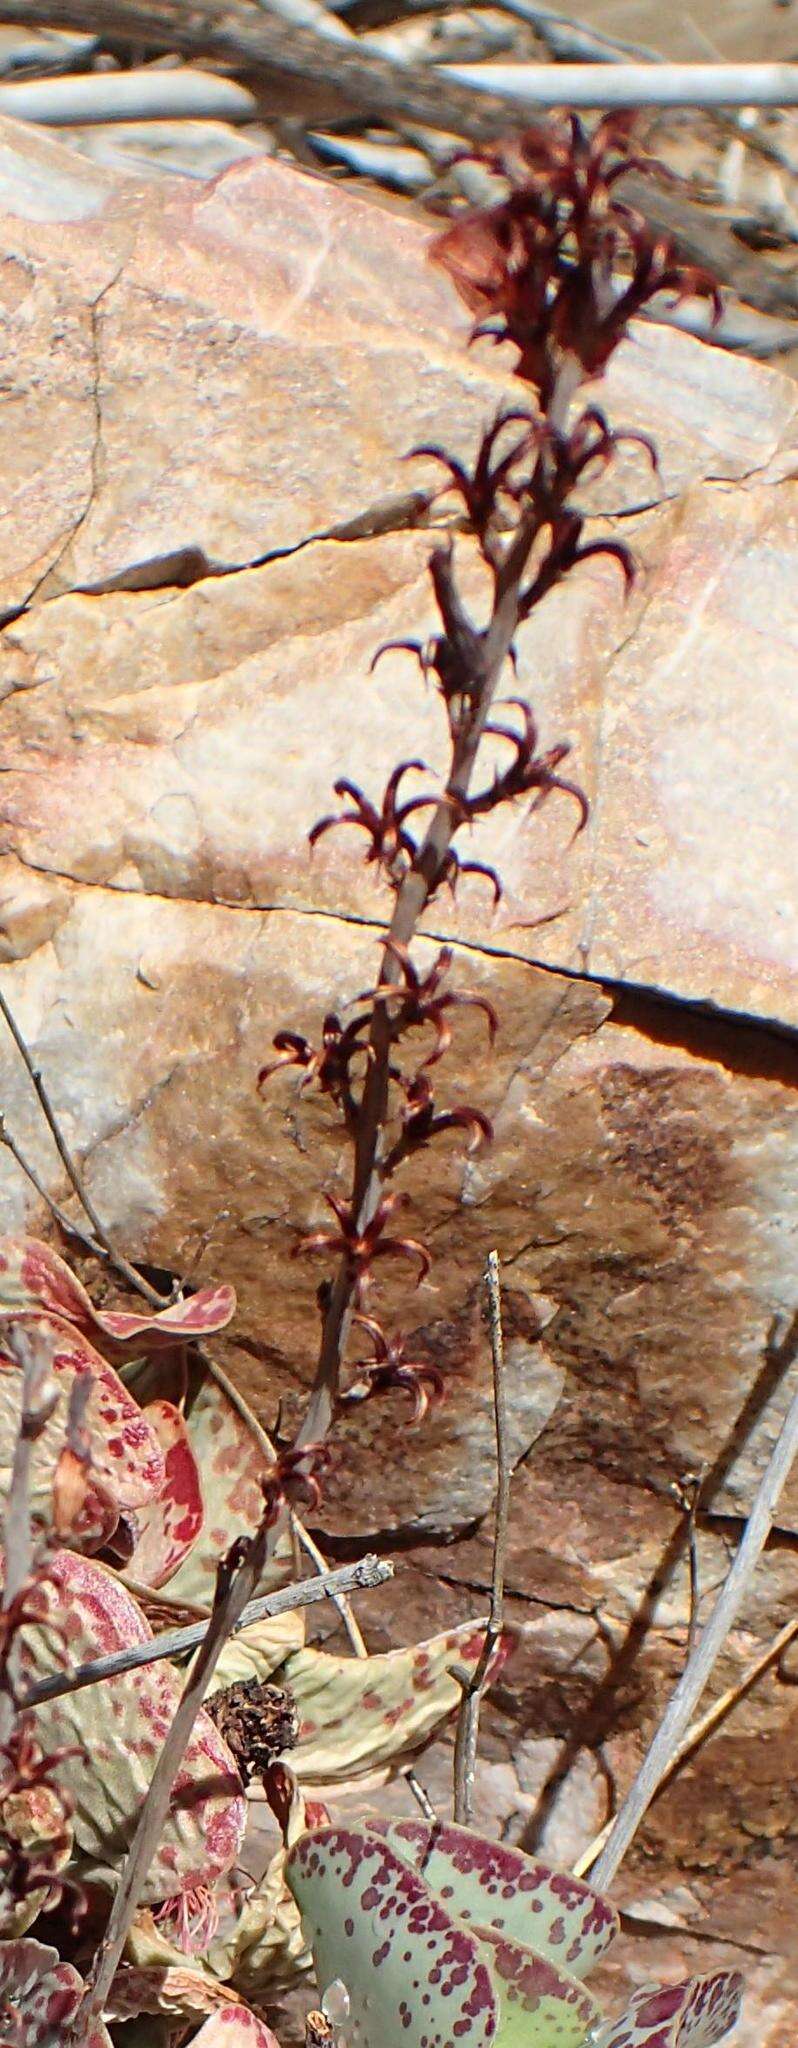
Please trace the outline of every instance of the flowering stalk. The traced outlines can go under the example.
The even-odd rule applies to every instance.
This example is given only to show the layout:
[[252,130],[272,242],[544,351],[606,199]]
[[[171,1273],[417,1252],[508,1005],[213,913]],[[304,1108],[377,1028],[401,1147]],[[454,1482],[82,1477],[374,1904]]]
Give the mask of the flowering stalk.
[[[614,193],[624,173],[652,168],[633,148],[634,120],[623,116],[601,121],[591,136],[575,117],[559,117],[508,141],[468,152],[506,185],[497,204],[455,221],[430,248],[476,317],[473,333],[515,344],[517,375],[533,388],[537,409],[505,408],[483,435],[472,470],[437,447],[415,451],[440,462],[446,473],[440,494],[458,497],[492,583],[491,609],[482,625],[471,617],[460,594],[451,540],[435,546],[428,567],[441,626],[429,645],[400,641],[434,677],[447,712],[452,751],[443,794],[399,798],[405,775],[425,772],[420,760],[402,761],[390,777],[380,808],[345,778],[334,786],[348,807],[319,821],[310,834],[311,845],[340,823],[355,826],[367,834],[366,860],[379,866],[394,897],[377,987],[358,1000],[367,1005],[346,1027],[328,1016],[319,1053],[296,1034],[282,1031],[273,1042],[280,1058],[261,1071],[262,1084],[281,1066],[295,1065],[336,1103],[354,1150],[349,1199],[327,1196],[338,1226],[314,1232],[295,1248],[299,1253],[339,1253],[334,1279],[319,1290],[322,1331],[316,1378],[297,1443],[314,1445],[325,1437],[339,1401],[395,1386],[410,1392],[419,1415],[438,1390],[436,1375],[406,1356],[403,1340],[387,1338],[373,1317],[359,1314],[378,1259],[397,1256],[416,1262],[422,1279],[430,1257],[416,1239],[392,1235],[386,1228],[403,1198],[386,1185],[407,1155],[457,1125],[467,1130],[472,1143],[491,1136],[487,1119],[470,1105],[438,1113],[429,1072],[448,1047],[453,1006],[479,1002],[492,1035],[497,1021],[490,1005],[444,987],[452,956],[446,948],[424,978],[409,956],[421,915],[444,882],[454,891],[460,874],[476,871],[500,897],[500,879],[483,863],[461,861],[454,842],[463,825],[527,795],[533,812],[555,791],[567,793],[578,807],[577,831],[587,822],[588,803],[579,786],[559,773],[570,748],[563,742],[541,752],[534,715],[523,700],[510,698],[511,723],[492,721],[493,704],[521,622],[577,564],[598,554],[615,558],[629,586],[635,570],[621,542],[584,539],[584,518],[572,500],[586,472],[611,462],[620,439],[638,440],[655,464],[655,451],[643,435],[619,435],[592,402],[570,423],[579,386],[600,377],[633,316],[658,292],[717,294],[708,277],[679,267],[672,248]],[[341,1371],[353,1322],[366,1329],[374,1347],[349,1395],[340,1393]],[[509,765],[482,788],[473,788],[481,740],[488,733],[513,749]],[[421,1026],[434,1029],[434,1047],[413,1074],[400,1063],[401,1041]],[[431,814],[422,839],[415,840],[409,821],[427,808]],[[397,1092],[400,1099],[398,1137],[391,1136]]]

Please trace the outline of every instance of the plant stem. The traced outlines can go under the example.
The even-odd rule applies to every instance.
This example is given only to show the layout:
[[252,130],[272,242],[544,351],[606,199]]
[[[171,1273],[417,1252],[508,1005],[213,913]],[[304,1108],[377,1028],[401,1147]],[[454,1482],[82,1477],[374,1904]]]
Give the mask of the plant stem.
[[[20,1700],[20,1709],[35,1706],[166,1658],[175,1658],[196,1649],[204,1642],[210,1626],[209,1619],[160,1633],[147,1641],[109,1654],[32,1684]],[[357,1562],[253,1599],[247,1603],[231,1631],[233,1635],[257,1622],[308,1606],[328,1597],[335,1600],[348,1593],[376,1587],[392,1578],[394,1568],[390,1562],[369,1554]]]
[[[492,615],[484,634],[478,634],[462,610],[452,576],[450,554],[438,546],[431,560],[431,575],[446,628],[449,616],[463,622],[461,638],[471,664],[463,675],[464,692],[471,695],[472,708],[454,737],[445,795],[435,809],[421,845],[399,888],[386,938],[402,951],[409,946],[456,830],[462,801],[467,798],[480,744],[503,669],[511,653],[519,621],[523,579],[537,537],[546,520],[534,506],[522,518],[497,577]],[[382,1194],[381,1160],[385,1147],[392,1037],[388,1002],[374,1001],[369,1040],[369,1060],[356,1124],[352,1208],[361,1232],[373,1218]],[[349,1257],[343,1254],[332,1287],[323,1326],[316,1378],[297,1440],[300,1445],[322,1439],[329,1430],[354,1307],[356,1275]],[[548,427],[562,433],[582,372],[576,359],[564,359],[546,414]],[[379,981],[381,989],[398,985],[401,973],[399,960],[389,944],[384,951]]]
[[758,1488],[740,1545],[711,1615],[675,1689],[647,1753],[616,1818],[610,1836],[594,1867],[592,1879],[598,1889],[611,1883],[671,1762],[744,1600],[771,1529],[776,1507],[798,1451],[798,1395],[796,1391]]
[[472,1818],[480,1708],[491,1658],[502,1633],[504,1605],[504,1577],[509,1521],[509,1504],[512,1467],[509,1453],[504,1374],[504,1352],[498,1251],[494,1250],[488,1254],[485,1273],[492,1356],[494,1410],[497,1472],[497,1489],[490,1608],[482,1649],[473,1673],[464,1687],[458,1720],[454,1759],[454,1819],[467,1826]]

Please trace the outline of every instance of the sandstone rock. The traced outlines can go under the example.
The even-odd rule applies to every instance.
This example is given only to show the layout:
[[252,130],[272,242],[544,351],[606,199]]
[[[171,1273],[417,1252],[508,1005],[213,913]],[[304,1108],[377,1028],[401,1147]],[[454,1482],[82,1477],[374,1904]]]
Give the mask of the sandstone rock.
[[[368,672],[380,640],[430,629],[426,533],[406,528],[404,449],[420,438],[467,447],[508,384],[496,355],[462,350],[462,315],[423,258],[423,229],[272,161],[243,164],[210,186],[135,186],[7,123],[1,146],[4,347],[16,381],[0,417],[0,476],[6,495],[1,896],[2,981],[102,1212],[130,1254],[235,1283],[241,1310],[219,1352],[265,1421],[296,1419],[314,1366],[318,1264],[290,1258],[299,1234],[322,1219],[321,1186],[344,1189],[347,1158],[325,1115],[277,1079],[261,1101],[254,1080],[281,1025],[308,1032],[373,979],[382,902],[349,834],[325,837],[311,861],[303,838],[345,772],[376,792],[398,757],[444,758],[437,702],[401,655]],[[458,1059],[442,1069],[449,1101],[478,1101],[495,1121],[496,1145],[465,1160],[453,1138],[407,1176],[417,1226],[440,1256],[418,1294],[392,1277],[379,1303],[445,1371],[449,1401],[413,1439],[400,1406],[360,1409],[347,1423],[323,1511],[323,1539],[336,1555],[382,1538],[411,1550],[397,1587],[372,1595],[362,1622],[374,1647],[484,1610],[490,1570],[489,1366],[479,1303],[485,1250],[497,1243],[503,1258],[515,1476],[507,1584],[518,1649],[484,1718],[484,1818],[567,1854],[593,1833],[626,1781],[684,1659],[689,1601],[684,1515],[670,1489],[689,1471],[707,1467],[697,1549],[703,1614],[720,1579],[787,1399],[798,1184],[788,906],[793,859],[787,774],[792,385],[777,375],[654,327],[635,334],[600,395],[617,421],[655,432],[663,475],[630,458],[593,499],[595,522],[618,519],[643,561],[641,586],[626,609],[614,565],[591,562],[519,635],[519,673],[547,741],[569,734],[594,817],[578,843],[566,802],[474,837],[474,853],[501,866],[507,895],[493,919],[478,881],[434,907],[425,951],[452,937],[459,984],[490,995],[502,1020],[492,1055],[478,1014],[456,1018]],[[739,2048],[783,2048],[789,1987],[774,1959],[797,1898],[794,1832],[785,1799],[795,1739],[789,1694],[771,1673],[656,1805],[618,1892],[645,1905],[648,1929],[608,1978],[617,2004],[622,1973],[704,1967],[739,1950],[755,1985]],[[793,1609],[798,1478],[716,1685],[732,1681]],[[5,1124],[57,1198],[66,1190],[25,1074],[6,1038],[0,1052]],[[48,1221],[6,1152],[0,1159],[5,1228]],[[442,1748],[429,1765],[442,1798],[450,1762]],[[463,543],[463,575],[477,603],[480,574]],[[653,1899],[672,1917],[651,1933]]]

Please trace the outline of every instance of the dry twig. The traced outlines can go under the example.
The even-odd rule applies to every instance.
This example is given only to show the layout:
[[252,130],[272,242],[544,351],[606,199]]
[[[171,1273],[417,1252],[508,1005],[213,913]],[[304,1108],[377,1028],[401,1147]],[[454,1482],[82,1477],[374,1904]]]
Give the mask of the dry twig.
[[[31,1685],[20,1700],[20,1707],[32,1707],[163,1659],[178,1657],[202,1646],[211,1623],[207,1619],[163,1632],[150,1639],[38,1681]],[[335,1601],[352,1592],[364,1590],[380,1585],[393,1577],[393,1564],[369,1554],[357,1562],[249,1600],[230,1633],[235,1634],[257,1622],[308,1606],[328,1597]]]
[[641,1766],[613,1824],[612,1830],[595,1866],[592,1878],[599,1889],[611,1883],[667,1771],[671,1768],[676,1751],[743,1602],[770,1532],[777,1504],[798,1451],[798,1395],[796,1391],[761,1481],[736,1555],[694,1653],[690,1657]]
[[271,1507],[267,1506],[257,1532],[239,1551],[236,1545],[220,1569],[218,1596],[200,1648],[192,1666],[148,1788],[133,1841],[124,1864],[106,1929],[86,1981],[86,1989],[68,2038],[76,2048],[90,2041],[92,2030],[106,2005],[149,1867],[166,1823],[173,1786],[222,1648],[240,1622],[277,1540],[277,1526]]
[[480,1708],[488,1669],[503,1627],[504,1575],[508,1529],[510,1485],[512,1474],[508,1441],[504,1375],[504,1354],[498,1253],[494,1249],[488,1256],[485,1273],[493,1369],[493,1388],[497,1473],[497,1489],[490,1608],[480,1657],[463,1689],[456,1736],[454,1762],[454,1819],[467,1826],[472,1816]]

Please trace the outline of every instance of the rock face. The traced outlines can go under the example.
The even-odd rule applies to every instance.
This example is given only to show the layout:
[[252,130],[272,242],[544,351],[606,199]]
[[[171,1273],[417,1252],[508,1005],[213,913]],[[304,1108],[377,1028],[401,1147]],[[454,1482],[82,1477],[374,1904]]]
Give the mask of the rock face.
[[[464,351],[461,313],[425,260],[422,228],[272,161],[246,162],[209,186],[135,187],[8,123],[0,139],[4,401],[0,409],[0,482],[4,495],[0,917],[2,983],[103,1215],[130,1255],[234,1282],[241,1310],[219,1353],[265,1421],[296,1419],[314,1364],[318,1267],[289,1259],[298,1234],[321,1220],[321,1187],[345,1188],[346,1158],[318,1105],[253,1085],[278,1027],[308,1032],[372,980],[383,901],[348,834],[325,837],[311,861],[304,837],[344,772],[376,794],[399,757],[444,761],[440,707],[402,654],[368,668],[381,641],[429,631],[428,534],[413,528],[410,492],[435,474],[400,464],[414,441],[444,441],[464,453],[509,383],[496,352]],[[519,687],[532,698],[546,744],[566,734],[594,809],[578,844],[566,802],[481,832],[473,852],[501,867],[506,897],[492,916],[477,880],[434,909],[427,941],[454,940],[459,983],[491,997],[502,1025],[491,1055],[479,1012],[458,1017],[450,1100],[478,1101],[495,1121],[495,1147],[465,1160],[454,1140],[406,1181],[437,1263],[417,1295],[392,1279],[379,1300],[445,1373],[449,1400],[413,1439],[399,1407],[364,1409],[347,1426],[321,1520],[331,1553],[381,1540],[402,1547],[401,1586],[373,1595],[361,1618],[373,1647],[482,1611],[490,1570],[491,1380],[479,1304],[485,1251],[498,1244],[504,1268],[515,1487],[507,1589],[519,1646],[486,1715],[479,1796],[484,1823],[569,1861],[587,1844],[624,1788],[685,1656],[690,1594],[686,1474],[704,1474],[695,1546],[702,1615],[722,1575],[791,1391],[798,1187],[793,809],[789,787],[790,655],[796,638],[794,388],[785,378],[661,328],[640,328],[600,393],[614,421],[655,434],[661,474],[630,454],[592,500],[596,523],[619,521],[643,568],[628,606],[612,562],[590,562],[518,637]],[[660,1797],[617,1885],[635,1937],[606,1969],[609,1998],[627,1981],[739,1959],[750,1988],[739,2048],[782,2048],[794,2037],[798,1719],[776,1665]],[[733,1683],[794,1610],[797,1476],[715,1689]],[[7,1037],[1,1047],[4,1124],[56,1198],[67,1193],[24,1071]],[[4,1228],[48,1228],[46,1213],[7,1152],[1,1154]],[[431,1788],[446,1799],[445,1746],[429,1758]],[[460,552],[477,601],[478,569]]]

